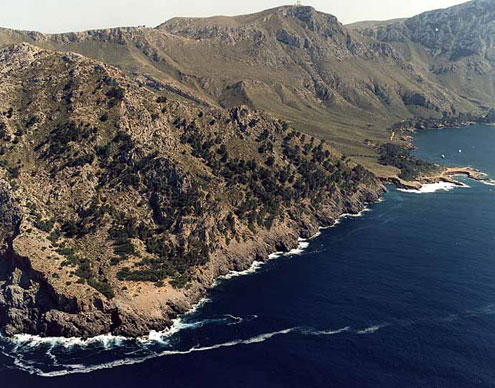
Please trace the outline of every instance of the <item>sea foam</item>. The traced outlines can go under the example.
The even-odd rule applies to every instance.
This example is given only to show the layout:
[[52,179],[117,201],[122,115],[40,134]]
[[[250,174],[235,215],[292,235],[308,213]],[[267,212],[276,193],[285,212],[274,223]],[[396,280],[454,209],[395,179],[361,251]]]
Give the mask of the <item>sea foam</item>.
[[376,325],[374,326],[368,327],[357,331],[357,334],[363,335],[366,334],[372,334],[386,326],[384,325]]
[[[259,271],[266,262],[254,261],[248,269],[241,271],[232,271],[225,275],[219,276],[215,281],[214,286],[218,285],[218,281],[219,282],[223,280],[228,280],[242,276],[253,274]],[[274,252],[268,256],[268,261],[270,261],[282,257],[286,257],[298,255],[302,254],[309,246],[309,240],[299,238],[298,243],[299,241],[298,247],[287,252]]]
[[[13,359],[13,363],[18,369],[43,377],[57,377],[75,374],[86,374],[100,370],[143,363],[148,360],[169,356],[176,356],[185,355],[197,352],[213,351],[222,348],[259,344],[278,336],[293,334],[297,334],[307,336],[332,336],[346,333],[363,335],[368,334],[372,334],[386,326],[384,325],[376,325],[364,329],[358,330],[353,329],[349,326],[338,329],[320,330],[304,327],[292,327],[285,329],[259,334],[245,339],[237,339],[210,345],[197,345],[185,350],[168,348],[163,350],[156,349],[147,351],[146,354],[139,354],[137,350],[123,355],[122,358],[112,361],[99,363],[91,365],[59,363],[57,357],[49,352],[54,348],[50,347],[48,356],[54,361],[50,368],[42,368],[34,362],[25,359],[25,354],[16,349],[8,353],[2,352],[5,355]],[[199,327],[192,324],[187,326],[181,323],[167,333],[169,334],[175,331]],[[237,322],[232,324],[240,324],[244,319],[226,313],[225,317]],[[153,338],[159,343],[163,343],[161,335],[166,333],[150,334],[149,339]],[[27,337],[20,337],[14,340],[24,343],[30,339]],[[50,343],[46,339],[43,344]],[[57,370],[44,370],[55,368]],[[255,315],[250,318],[257,318]],[[170,348],[170,343],[166,345]]]
[[489,180],[481,180],[480,182],[485,185],[490,186],[495,186],[495,180],[491,179],[487,179]]
[[429,193],[433,193],[439,191],[450,191],[456,188],[469,188],[470,186],[463,184],[460,185],[449,182],[440,182],[436,183],[429,183],[425,184],[419,189],[398,189],[398,191],[409,193],[422,194]]
[[186,350],[177,350],[171,349],[155,352],[150,352],[149,354],[136,358],[127,357],[117,360],[93,365],[71,364],[58,365],[63,369],[51,371],[45,371],[20,358],[16,358],[15,363],[17,367],[31,374],[35,374],[42,377],[57,377],[75,374],[86,374],[100,370],[143,363],[148,360],[154,359],[167,356],[176,356],[185,355],[197,352],[213,351],[218,349],[246,345],[260,344],[275,337],[291,334],[296,334],[312,336],[331,336],[345,333],[370,334],[374,333],[384,326],[373,326],[369,328],[361,330],[354,330],[349,327],[333,330],[316,330],[309,328],[299,327],[295,327],[264,333],[244,339],[239,339],[206,346],[200,346],[198,345]]

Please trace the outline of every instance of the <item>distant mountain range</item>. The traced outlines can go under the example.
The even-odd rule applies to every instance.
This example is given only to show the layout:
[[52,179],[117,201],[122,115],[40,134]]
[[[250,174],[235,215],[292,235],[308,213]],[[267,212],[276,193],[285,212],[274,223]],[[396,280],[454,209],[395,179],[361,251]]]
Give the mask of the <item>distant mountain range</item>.
[[390,136],[386,129],[393,123],[411,117],[437,117],[475,111],[495,104],[494,73],[494,51],[495,1],[476,0],[455,7],[429,12],[409,19],[386,22],[367,22],[344,26],[333,16],[319,12],[310,7],[285,6],[246,16],[201,18],[175,18],[155,28],[121,28],[54,35],[8,30],[0,30],[0,45],[25,42],[49,49],[75,52],[119,67],[148,86],[161,90],[167,90],[198,103],[229,108],[243,104],[255,109],[262,109],[291,122],[301,131],[329,139],[341,150],[367,165],[374,164],[358,155],[374,156],[375,152],[365,145],[365,140],[383,142]]

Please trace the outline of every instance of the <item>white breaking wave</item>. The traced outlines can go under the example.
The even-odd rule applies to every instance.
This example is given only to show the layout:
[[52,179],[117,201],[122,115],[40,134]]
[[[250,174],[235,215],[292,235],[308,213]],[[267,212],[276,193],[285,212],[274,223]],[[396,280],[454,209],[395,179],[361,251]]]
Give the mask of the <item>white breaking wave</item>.
[[[335,221],[333,225],[326,227],[321,227],[320,230],[325,230],[334,228],[338,226],[342,221],[343,220],[349,218],[359,218],[364,216],[366,212],[371,212],[372,210],[373,209],[367,207],[360,211],[361,212],[355,214],[349,213],[345,213],[338,217]],[[378,201],[378,203],[384,200],[380,199],[380,201]]]
[[273,260],[278,258],[284,255],[284,252],[275,252],[271,254],[268,257],[269,260]]
[[[321,231],[327,229],[335,227],[340,223],[340,221],[346,218],[358,218],[363,216],[367,212],[373,211],[367,207],[360,212],[356,214],[347,213],[343,214],[336,220],[332,226],[328,227],[320,227],[316,234],[308,239],[299,238],[298,240],[299,244],[297,248],[293,249],[288,252],[274,252],[268,256],[268,261],[274,260],[284,256],[287,257],[300,255],[309,247],[310,241],[321,235]],[[232,271],[225,275],[220,276],[214,281],[214,286],[217,286],[219,281],[232,279],[237,277],[244,276],[256,273],[266,262],[254,261],[250,267],[243,271]]]
[[[249,275],[257,272],[266,262],[254,261],[251,266],[247,270],[241,271],[232,271],[225,275],[219,276],[215,281],[214,286],[218,285],[218,281],[227,280],[238,277],[243,276]],[[268,256],[268,261],[269,261],[285,256],[290,256],[299,255],[303,253],[309,246],[309,241],[304,239],[299,238],[299,244],[297,248],[293,249],[288,252],[274,252]]]
[[142,363],[148,360],[171,355],[185,355],[196,352],[210,351],[226,347],[231,347],[241,345],[247,345],[261,343],[276,336],[289,334],[298,330],[298,328],[291,328],[263,334],[243,340],[240,339],[204,347],[197,346],[187,350],[165,350],[161,352],[155,352],[142,357],[130,358],[126,358],[106,363],[88,366],[80,365],[63,365],[64,370],[46,372],[27,363],[23,360],[16,359],[15,364],[21,369],[31,374],[35,374],[42,377],[57,377],[74,374],[85,374],[104,369],[109,369],[121,366],[127,366]]
[[283,255],[284,256],[293,256],[302,254],[309,246],[310,245],[309,241],[305,239],[299,238],[299,244],[297,248],[291,250]]
[[143,344],[159,343],[163,344],[167,343],[170,338],[181,331],[186,330],[190,330],[202,327],[209,323],[219,322],[219,319],[210,319],[194,322],[188,322],[186,319],[195,313],[207,303],[212,301],[208,298],[204,298],[191,308],[188,312],[172,321],[173,322],[172,326],[162,331],[152,331],[146,336],[136,338],[137,341]]
[[113,346],[119,346],[123,343],[130,340],[129,338],[111,335],[110,334],[93,337],[88,339],[84,339],[76,337],[69,338],[55,337],[43,337],[25,334],[19,334],[21,335],[16,335],[9,341],[14,341],[17,346],[21,346],[34,348],[45,345],[56,346],[60,346],[66,348],[71,348],[75,347],[84,348],[93,345],[98,344],[107,349]]
[[227,326],[233,326],[241,324],[244,320],[243,318],[234,316],[230,314],[226,314],[225,317],[230,318],[235,321],[232,322],[227,324]]
[[[67,338],[61,337],[43,337],[25,334],[15,335],[12,339],[5,339],[8,341],[14,341],[17,347],[21,346],[26,347],[34,348],[45,345],[52,349],[56,346],[60,346],[67,349],[72,348],[86,348],[92,345],[100,345],[105,349],[121,346],[127,342],[134,341],[130,338],[109,334],[97,336],[87,339],[76,337]],[[212,301],[208,298],[204,298],[194,306],[184,315],[174,320],[172,326],[162,331],[151,331],[147,336],[136,338],[138,342],[143,344],[160,343],[162,344],[167,343],[169,338],[174,335],[183,330],[193,329],[201,327],[208,323],[208,321],[190,322],[186,322],[184,319],[193,314],[206,303]],[[256,260],[247,270],[241,271],[233,271],[225,275],[218,277],[215,284],[220,280],[226,280],[238,277],[252,274],[258,271],[264,263]],[[303,239],[299,239],[299,247],[288,252],[276,252],[270,255],[268,259],[275,259],[284,256],[292,256],[301,254],[309,247],[309,242]],[[231,317],[236,319],[239,317]]]
[[456,188],[467,188],[471,187],[465,184],[460,185],[449,182],[440,182],[436,183],[432,183],[424,184],[421,188],[417,190],[413,189],[398,189],[398,191],[409,193],[422,194],[429,193],[433,193],[439,191],[450,191]]
[[252,274],[256,272],[260,269],[263,264],[263,262],[258,261],[254,261],[249,268],[243,271],[232,271],[225,275],[219,276],[215,281],[214,285],[217,285],[217,282],[223,280],[227,280],[238,277],[247,275]]
[[1,338],[5,341],[14,343],[16,347],[35,348],[42,346],[48,346],[52,349],[57,346],[67,349],[74,348],[78,348],[83,349],[93,345],[99,345],[104,349],[108,349],[121,346],[125,346],[126,343],[130,343],[136,340],[142,343],[147,343],[154,342],[163,343],[165,338],[170,337],[183,330],[197,328],[203,326],[213,320],[207,320],[189,323],[183,320],[194,313],[205,304],[212,300],[205,298],[192,307],[190,311],[185,314],[180,318],[174,319],[171,327],[160,332],[152,331],[146,336],[135,339],[127,337],[109,334],[97,336],[86,339],[78,337],[72,337],[68,338],[62,337],[43,337],[34,335],[24,334],[15,335],[11,338]]
[[342,215],[340,218],[344,219],[347,218],[356,218],[363,217],[365,213],[373,211],[371,210],[372,209],[367,207],[363,209],[363,210],[356,214],[347,213]]
[[[149,360],[167,356],[180,355],[185,355],[197,352],[210,351],[222,348],[262,343],[275,337],[295,333],[303,335],[329,336],[349,332],[353,332],[359,334],[373,334],[385,325],[380,326],[373,326],[362,330],[354,331],[349,327],[333,330],[315,330],[310,328],[296,327],[265,333],[245,339],[238,339],[208,346],[195,346],[187,350],[177,350],[169,349],[161,351],[151,351],[147,354],[143,356],[129,357],[127,356],[118,360],[93,365],[71,364],[58,364],[56,357],[52,355],[50,357],[54,359],[53,366],[61,367],[61,370],[49,371],[45,371],[35,366],[35,363],[24,359],[22,354],[14,355],[15,351],[10,354],[4,354],[13,359],[15,364],[18,368],[27,372],[33,374],[43,377],[57,377],[75,374],[87,374],[98,370],[109,369],[122,366],[127,366],[142,363]],[[229,315],[225,315],[229,318],[242,321],[242,318]],[[29,339],[23,336],[15,340],[24,342]],[[47,338],[44,343],[49,343]]]
[[364,334],[372,334],[386,326],[384,325],[377,325],[373,326],[363,329],[357,331],[357,334],[363,335]]
[[495,180],[491,179],[487,180],[481,180],[480,182],[485,185],[490,186],[495,186]]
[[311,240],[315,239],[321,235],[321,230],[323,229],[319,228],[318,232],[313,236],[310,238],[308,239]]
[[324,336],[335,335],[351,331],[351,328],[349,327],[345,327],[345,328],[334,330],[326,330],[314,331],[312,334]]
[[[14,360],[15,365],[26,372],[44,377],[55,377],[73,374],[90,373],[94,371],[128,365],[138,364],[150,359],[171,355],[181,355],[233,346],[254,344],[263,342],[276,336],[297,332],[306,335],[318,335],[327,336],[353,331],[350,327],[334,330],[324,330],[317,331],[297,327],[263,334],[244,340],[236,340],[204,347],[197,346],[187,350],[166,350],[159,352],[154,351],[144,356],[128,357],[110,362],[94,365],[70,364],[59,364],[57,358],[52,352],[60,347],[67,350],[73,349],[82,350],[93,345],[101,346],[102,350],[109,350],[121,347],[126,347],[127,344],[139,344],[146,346],[155,344],[162,345],[170,345],[170,338],[181,331],[199,328],[209,323],[222,321],[219,319],[209,319],[196,322],[187,322],[187,318],[211,300],[205,297],[188,312],[175,320],[170,328],[160,332],[152,331],[146,336],[135,339],[108,334],[86,339],[78,338],[44,337],[29,335],[18,335],[12,338],[0,338],[2,340],[15,345],[13,349],[7,353],[1,353]],[[26,349],[35,349],[43,346],[48,346],[47,355],[52,361],[52,366],[63,367],[65,370],[45,371],[34,366],[34,362],[24,359],[23,354],[15,354]],[[274,259],[284,256],[293,256],[302,254],[310,245],[309,241],[317,236],[322,232],[319,232],[309,240],[300,238],[298,247],[288,252],[273,252],[268,259]],[[229,279],[254,273],[260,269],[264,262],[255,261],[246,271],[233,271],[226,275],[220,277],[216,280]],[[342,219],[360,217],[372,209],[366,208],[358,214],[344,214],[338,218],[332,227],[336,226]],[[243,323],[243,318],[227,314],[223,317],[232,320],[227,326]],[[127,357],[141,350],[150,349],[146,348],[127,353]],[[259,317],[252,316],[248,321]]]
[[[109,369],[122,366],[127,366],[142,363],[149,360],[167,356],[178,355],[185,355],[197,352],[211,351],[222,348],[262,343],[275,337],[292,333],[297,333],[305,335],[330,336],[352,331],[350,327],[334,330],[316,330],[296,327],[286,329],[262,334],[246,339],[239,339],[207,346],[196,346],[186,350],[166,350],[159,352],[154,352],[141,357],[131,358],[125,358],[101,364],[87,366],[78,364],[59,365],[65,369],[54,371],[44,371],[34,366],[29,362],[20,358],[16,359],[14,363],[19,368],[31,374],[35,374],[42,377],[57,377],[74,374],[87,374],[98,370]],[[366,334],[363,332],[356,332],[359,334]],[[375,332],[370,329],[369,333]]]

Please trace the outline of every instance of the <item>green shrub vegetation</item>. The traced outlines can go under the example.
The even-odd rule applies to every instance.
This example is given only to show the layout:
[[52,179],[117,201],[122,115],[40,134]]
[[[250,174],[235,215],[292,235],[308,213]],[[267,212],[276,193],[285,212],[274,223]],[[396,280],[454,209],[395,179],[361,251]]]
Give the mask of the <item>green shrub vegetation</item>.
[[[36,136],[36,162],[45,165],[54,180],[78,184],[75,196],[82,191],[85,200],[77,198],[67,206],[69,210],[54,214],[44,209],[33,213],[34,227],[47,233],[49,240],[64,259],[62,265],[69,267],[76,274],[78,284],[87,284],[108,298],[114,297],[114,292],[105,272],[110,264],[115,266],[118,280],[152,282],[158,286],[168,282],[176,288],[186,287],[197,267],[207,264],[213,252],[236,241],[246,241],[262,229],[272,229],[284,222],[292,221],[299,222],[303,214],[317,214],[322,204],[332,200],[332,196],[351,195],[364,184],[374,182],[374,177],[361,166],[349,164],[331,153],[328,144],[290,129],[288,124],[266,120],[263,116],[247,117],[239,110],[231,110],[229,118],[215,112],[187,115],[178,114],[174,104],[167,104],[166,97],[159,96],[143,103],[146,109],[141,117],[151,118],[157,123],[172,117],[170,131],[180,138],[180,143],[170,149],[155,146],[151,140],[145,143],[125,132],[114,105],[125,98],[125,91],[112,77],[100,76],[95,92],[99,92],[96,125],[74,120],[62,114],[49,124],[40,125],[34,115],[27,118],[20,147],[28,143],[34,131],[43,132],[43,136]],[[93,257],[82,245],[94,236],[104,241],[102,257]],[[64,83],[67,105],[79,95],[71,92],[76,86],[75,81]],[[8,170],[12,177],[18,177],[20,172],[18,168]],[[3,124],[2,129],[7,136],[7,128]],[[166,114],[157,113],[165,109]]]
[[390,165],[400,169],[400,178],[407,181],[411,181],[421,176],[426,176],[434,173],[440,170],[439,166],[416,158],[411,155],[409,151],[402,146],[390,143],[388,143],[381,146],[379,150],[380,152],[380,157],[379,162],[384,165]]

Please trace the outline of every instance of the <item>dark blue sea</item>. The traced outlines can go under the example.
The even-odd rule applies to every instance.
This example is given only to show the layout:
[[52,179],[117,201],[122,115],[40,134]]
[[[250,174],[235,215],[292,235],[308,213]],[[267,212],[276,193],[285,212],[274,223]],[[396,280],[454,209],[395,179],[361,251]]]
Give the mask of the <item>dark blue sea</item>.
[[[321,232],[301,254],[270,261],[251,274],[222,281],[203,305],[177,323],[172,334],[134,341],[110,337],[88,342],[43,340],[27,337],[14,340],[0,339],[0,386],[6,388],[109,387],[403,387],[495,387],[495,186],[463,179],[468,187],[420,193],[405,193],[391,188],[382,202],[374,205],[360,217],[346,217],[335,227]],[[425,131],[416,135],[417,155],[428,160],[454,165],[469,165],[480,169],[495,179],[495,127],[473,126],[469,128]]]

